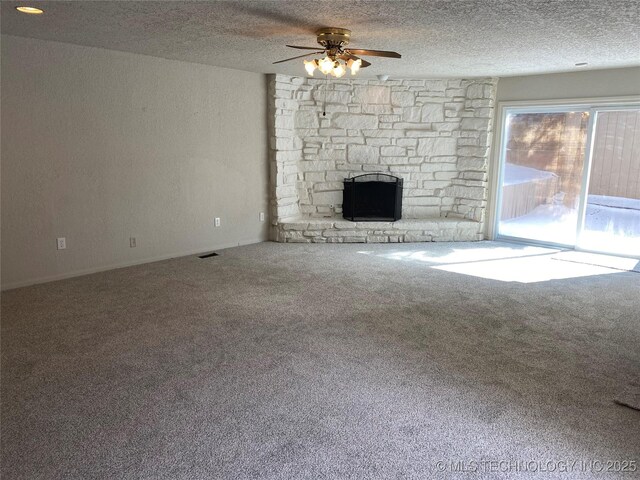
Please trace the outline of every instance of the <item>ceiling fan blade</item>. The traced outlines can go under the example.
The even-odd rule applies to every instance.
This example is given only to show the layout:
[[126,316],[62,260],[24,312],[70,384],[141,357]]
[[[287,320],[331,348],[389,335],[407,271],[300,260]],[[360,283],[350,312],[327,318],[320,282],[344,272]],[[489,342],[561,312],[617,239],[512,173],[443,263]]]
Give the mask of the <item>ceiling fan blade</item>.
[[325,49],[321,47],[307,47],[290,45],[286,45],[287,47],[292,48],[298,49],[313,50],[324,51]]
[[371,65],[371,63],[363,59],[361,59],[362,61],[360,68],[365,68]]
[[355,55],[370,56],[376,56],[392,58],[401,58],[401,55],[399,53],[390,51],[373,50],[361,49],[347,49],[346,51],[350,53]]
[[307,53],[305,54],[293,57],[287,59],[274,62],[273,63],[273,64],[277,64],[281,63],[286,62],[300,58],[318,54],[319,52],[310,52],[312,53]]

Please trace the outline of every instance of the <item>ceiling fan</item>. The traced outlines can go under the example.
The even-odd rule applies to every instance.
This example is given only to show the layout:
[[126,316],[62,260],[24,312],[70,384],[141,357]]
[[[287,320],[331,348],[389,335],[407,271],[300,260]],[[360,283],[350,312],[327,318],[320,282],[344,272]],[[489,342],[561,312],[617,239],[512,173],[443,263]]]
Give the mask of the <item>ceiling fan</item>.
[[345,48],[350,42],[351,31],[347,29],[331,27],[319,29],[316,33],[318,44],[322,47],[307,47],[290,45],[286,47],[305,50],[314,50],[313,52],[274,62],[276,64],[314,55],[325,55],[324,58],[304,61],[306,71],[312,76],[316,69],[326,75],[330,74],[338,78],[343,76],[348,66],[354,76],[360,68],[368,67],[371,63],[358,57],[361,56],[376,56],[392,58],[402,58],[399,53],[389,51]]

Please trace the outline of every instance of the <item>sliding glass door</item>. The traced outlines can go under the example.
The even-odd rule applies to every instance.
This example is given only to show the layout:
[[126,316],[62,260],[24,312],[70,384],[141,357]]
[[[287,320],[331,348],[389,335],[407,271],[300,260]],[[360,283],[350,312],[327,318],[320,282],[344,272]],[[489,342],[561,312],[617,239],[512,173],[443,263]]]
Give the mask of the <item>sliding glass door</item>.
[[559,107],[527,107],[505,108],[503,116],[496,225],[498,238],[515,239],[640,257],[640,108],[596,108],[583,105]]

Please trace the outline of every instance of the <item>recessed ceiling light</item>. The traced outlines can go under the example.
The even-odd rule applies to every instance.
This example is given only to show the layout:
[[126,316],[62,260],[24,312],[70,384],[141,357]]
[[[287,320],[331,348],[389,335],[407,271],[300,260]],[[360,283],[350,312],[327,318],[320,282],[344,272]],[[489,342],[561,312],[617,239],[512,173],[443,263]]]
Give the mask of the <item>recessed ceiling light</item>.
[[577,62],[579,63],[575,63],[575,66],[579,67],[586,66],[589,64],[586,62]]
[[40,15],[38,14],[42,14],[45,12],[43,10],[35,7],[23,6],[18,6],[17,5],[16,10],[22,13]]

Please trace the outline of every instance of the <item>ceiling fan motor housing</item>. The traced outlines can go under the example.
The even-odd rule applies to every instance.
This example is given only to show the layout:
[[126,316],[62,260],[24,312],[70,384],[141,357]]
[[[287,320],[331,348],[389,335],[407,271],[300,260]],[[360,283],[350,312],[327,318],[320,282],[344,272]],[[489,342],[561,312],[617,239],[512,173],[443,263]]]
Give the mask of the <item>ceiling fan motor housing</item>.
[[317,38],[317,42],[324,47],[328,49],[334,49],[349,45],[351,31],[347,29],[331,27],[320,29],[316,32]]

